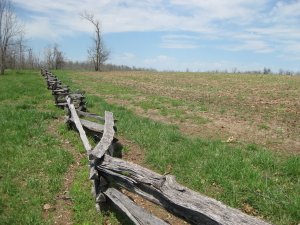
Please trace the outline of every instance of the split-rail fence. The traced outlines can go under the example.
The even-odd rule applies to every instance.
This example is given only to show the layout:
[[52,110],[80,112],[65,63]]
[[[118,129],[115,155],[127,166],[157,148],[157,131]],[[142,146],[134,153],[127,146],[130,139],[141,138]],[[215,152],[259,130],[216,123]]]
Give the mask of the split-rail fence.
[[[114,117],[112,112],[105,111],[104,117],[88,112],[86,106],[84,93],[80,92],[71,92],[68,86],[64,85],[55,75],[46,69],[42,69],[41,74],[45,79],[47,83],[48,89],[52,90],[56,105],[61,108],[66,110],[66,121],[68,125],[78,131],[88,157],[89,163],[90,174],[89,178],[92,182],[92,192],[95,198],[96,207],[99,211],[103,205],[111,203],[120,211],[124,213],[134,224],[142,224],[161,225],[168,224],[165,220],[158,218],[139,206],[119,190],[123,188],[131,192],[135,193],[152,202],[162,207],[191,224],[228,225],[267,225],[268,223],[257,218],[246,214],[237,209],[227,206],[219,201],[203,195],[177,183],[174,176],[170,175],[161,175],[136,164],[120,159],[120,147],[121,145],[115,135],[116,129]],[[93,149],[87,136],[92,136],[97,143]],[[87,118],[92,118],[102,122],[102,124],[88,120]]]

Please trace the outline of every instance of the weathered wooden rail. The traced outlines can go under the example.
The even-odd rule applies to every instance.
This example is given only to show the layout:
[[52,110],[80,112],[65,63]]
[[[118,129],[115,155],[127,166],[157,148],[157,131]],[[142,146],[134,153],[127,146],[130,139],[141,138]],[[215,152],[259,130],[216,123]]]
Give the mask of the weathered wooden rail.
[[[87,112],[84,95],[81,93],[71,93],[68,87],[62,84],[57,77],[47,70],[41,70],[41,74],[45,77],[48,87],[54,96],[55,104],[59,107],[67,109],[67,116],[66,121],[72,128],[76,129],[79,133],[88,157],[90,166],[90,178],[93,184],[92,192],[95,198],[97,208],[100,209],[102,204],[106,204],[107,200],[124,213],[135,224],[151,224],[155,225],[168,223],[161,219],[156,217],[139,206],[117,189],[124,188],[131,192],[136,193],[148,200],[164,208],[175,215],[182,218],[191,224],[207,224],[240,225],[244,224],[253,225],[267,225],[268,223],[230,207],[214,199],[207,197],[189,189],[177,183],[174,176],[168,175],[164,176],[142,167],[136,164],[114,157],[119,149],[120,145],[115,135],[116,132],[115,121],[112,113],[106,111],[104,117]],[[86,135],[94,137],[97,143],[93,149]],[[78,117],[93,118],[105,123],[100,124],[87,120]]]

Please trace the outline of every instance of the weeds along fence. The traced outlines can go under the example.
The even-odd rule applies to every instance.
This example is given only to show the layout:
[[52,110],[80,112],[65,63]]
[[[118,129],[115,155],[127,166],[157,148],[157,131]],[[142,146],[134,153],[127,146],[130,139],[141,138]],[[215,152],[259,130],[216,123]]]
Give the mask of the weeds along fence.
[[[115,136],[116,132],[115,120],[112,112],[105,111],[104,117],[88,112],[85,101],[85,97],[83,92],[71,92],[68,86],[64,85],[57,77],[47,70],[41,69],[41,75],[45,78],[48,87],[52,92],[56,105],[66,111],[66,123],[72,128],[78,132],[86,151],[89,162],[90,175],[89,179],[93,182],[92,193],[95,197],[96,207],[99,210],[107,204],[112,204],[118,210],[122,212],[135,224],[148,224],[155,225],[168,223],[162,219],[158,218],[136,204],[128,197],[119,190],[123,188],[131,192],[135,193],[152,202],[162,207],[191,224],[205,224],[214,225],[218,224],[227,225],[265,225],[270,224],[257,218],[248,215],[238,210],[225,205],[217,200],[207,197],[189,189],[177,183],[174,176],[170,175],[162,175],[127,161],[121,159],[121,145]],[[87,137],[92,136],[96,144],[93,149]],[[102,122],[97,123],[87,119],[89,118]]]

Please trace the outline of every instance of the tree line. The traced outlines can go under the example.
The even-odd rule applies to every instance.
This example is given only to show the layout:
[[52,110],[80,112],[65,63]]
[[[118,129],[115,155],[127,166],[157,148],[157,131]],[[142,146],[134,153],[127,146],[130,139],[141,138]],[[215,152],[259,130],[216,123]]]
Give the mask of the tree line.
[[105,63],[109,57],[110,52],[106,48],[104,44],[101,32],[101,28],[100,21],[95,18],[94,15],[87,12],[81,13],[80,17],[94,26],[94,34],[92,38],[92,44],[88,51],[88,60],[81,62],[68,60],[58,44],[55,44],[45,47],[42,54],[35,54],[32,48],[28,47],[25,40],[25,29],[23,24],[18,19],[14,11],[13,5],[11,0],[0,0],[0,75],[4,74],[5,69],[9,68],[14,69],[32,69],[44,67],[53,70],[61,69],[86,70],[104,71],[119,70],[155,70],[153,69],[148,69],[118,65],[109,64]]
[[[53,50],[48,50],[45,55],[45,61],[43,61],[38,57],[34,53],[32,48],[26,46],[25,42],[25,30],[24,25],[20,22],[15,13],[11,0],[0,0],[0,75],[3,75],[6,68],[19,69],[31,69],[35,68],[40,67],[42,63],[47,62],[47,67],[48,65],[53,69],[54,64],[56,68],[61,67],[63,61],[62,52],[58,50],[58,46],[54,46]],[[49,64],[51,61],[51,66]]]
[[74,63],[67,60],[63,52],[58,48],[60,47],[56,44],[46,47],[42,58],[33,53],[32,48],[26,46],[24,38],[25,32],[24,26],[18,19],[14,11],[13,5],[11,0],[0,0],[0,73],[2,76],[7,68],[19,69],[30,68],[35,68],[44,66],[50,69],[61,69],[66,66],[82,65],[85,68],[90,68],[91,64],[92,64],[95,71],[100,71],[106,68],[130,69],[122,66],[120,67],[109,65],[104,66],[105,61],[109,58],[109,51],[105,48],[102,37],[101,31],[100,20],[95,19],[94,15],[85,12],[81,14],[81,17],[92,24],[94,28],[94,34],[92,46],[88,50],[89,62],[78,63]]
[[19,22],[17,17],[14,12],[12,4],[10,0],[0,0],[0,74],[3,75],[6,68],[9,60],[17,61],[18,56],[19,65],[23,60],[19,54],[21,51],[23,54],[23,44],[24,26]]

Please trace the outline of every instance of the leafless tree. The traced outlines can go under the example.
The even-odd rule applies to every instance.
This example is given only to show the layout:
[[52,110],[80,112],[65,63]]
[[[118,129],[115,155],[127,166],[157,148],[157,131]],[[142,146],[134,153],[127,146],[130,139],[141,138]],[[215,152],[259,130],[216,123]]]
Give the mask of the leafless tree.
[[54,65],[54,69],[62,69],[64,65],[65,61],[63,52],[59,50],[59,48],[57,44],[55,44],[53,50]]
[[45,48],[44,51],[44,61],[46,68],[51,69],[53,69],[54,65],[54,59],[53,54],[52,47],[49,46]]
[[57,44],[53,44],[55,45],[53,47],[49,46],[50,47],[45,48],[44,56],[45,66],[49,69],[62,69],[65,62],[64,56],[63,52],[59,50],[59,48]]
[[34,53],[32,48],[27,48],[26,51],[25,57],[24,62],[25,60],[24,66],[25,64],[24,68],[29,69],[35,69],[40,68],[43,66],[40,63],[40,57],[38,56]]
[[35,61],[33,53],[32,48],[29,48],[28,50],[28,54],[26,62],[27,68],[32,69],[34,68]]
[[88,54],[90,59],[93,63],[94,65],[95,71],[101,71],[103,63],[108,59],[109,55],[109,51],[105,48],[102,37],[101,32],[101,28],[100,21],[96,19],[95,18],[93,14],[90,14],[86,12],[85,12],[81,14],[82,18],[88,21],[93,25],[95,30],[94,29],[95,34],[93,38],[93,46],[91,46],[88,50]]
[[24,31],[23,27],[19,22],[13,10],[12,4],[10,0],[0,0],[0,74],[3,75],[5,70],[7,66],[6,64],[6,60],[8,56],[9,49],[14,45],[16,40]]
[[10,45],[7,50],[5,60],[5,64],[6,68],[19,69],[23,69],[27,68],[26,62],[27,63],[26,57],[26,53],[28,50],[28,49],[25,44],[24,36],[22,34],[17,37],[19,38],[15,38],[13,44]]
[[24,44],[24,39],[23,35],[20,35],[16,42],[17,46],[16,47],[18,50],[19,59],[18,60],[18,69],[24,69],[25,67],[25,51],[27,50]]

